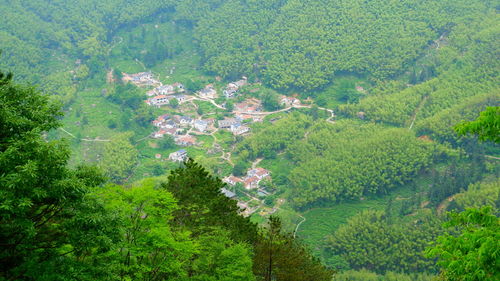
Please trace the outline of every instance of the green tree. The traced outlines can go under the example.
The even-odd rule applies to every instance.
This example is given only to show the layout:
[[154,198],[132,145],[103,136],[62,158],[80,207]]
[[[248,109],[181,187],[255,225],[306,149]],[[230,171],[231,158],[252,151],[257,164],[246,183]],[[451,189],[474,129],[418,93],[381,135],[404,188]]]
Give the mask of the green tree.
[[496,280],[500,280],[500,227],[499,218],[492,214],[490,205],[479,209],[468,209],[461,213],[450,213],[451,220],[443,225],[446,227],[458,228],[460,232],[459,236],[448,234],[441,236],[437,239],[436,245],[431,248],[427,251],[427,256],[439,258],[437,264],[442,268],[441,275],[446,280],[461,280],[465,281]]
[[130,143],[131,133],[124,133],[114,137],[110,142],[105,145],[103,157],[101,164],[100,164],[112,181],[120,183],[130,176],[131,173],[136,164],[138,155],[137,149]]
[[256,225],[238,214],[239,209],[236,205],[236,201],[229,199],[222,194],[221,190],[225,185],[220,179],[212,176],[200,165],[189,159],[183,166],[171,172],[168,179],[168,183],[163,184],[162,187],[173,193],[178,202],[180,209],[174,212],[175,221],[178,225],[189,228],[194,235],[200,235],[208,232],[215,227],[219,227],[227,230],[231,239],[238,242],[254,242],[257,236],[257,232]]
[[104,181],[102,174],[94,168],[82,166],[71,170],[67,165],[70,151],[64,141],[48,141],[42,137],[42,133],[58,128],[61,114],[59,105],[49,101],[49,97],[41,94],[33,89],[13,84],[9,75],[0,74],[0,184],[1,188],[0,193],[0,280],[91,280],[100,275],[105,276],[106,272],[103,265],[92,266],[86,262],[86,256],[105,251],[119,238],[114,220],[106,214],[98,198],[91,196],[91,191],[98,189]]
[[176,145],[175,141],[173,137],[168,135],[165,135],[163,138],[158,141],[159,148],[166,150],[166,149],[170,149],[176,147]]
[[177,108],[179,105],[179,101],[177,99],[173,98],[174,99],[170,99],[169,103],[172,108]]
[[500,107],[488,107],[485,111],[481,112],[480,116],[474,121],[468,122],[464,122],[456,126],[455,129],[459,135],[465,135],[469,133],[478,135],[479,139],[483,141],[489,140],[498,143],[500,142]]
[[255,247],[254,270],[255,274],[263,280],[268,281],[276,280],[281,281],[331,280],[333,275],[332,271],[325,268],[320,261],[313,257],[298,240],[295,239],[292,234],[283,231],[281,221],[279,218],[271,216],[268,222],[268,226],[264,228],[260,238]]

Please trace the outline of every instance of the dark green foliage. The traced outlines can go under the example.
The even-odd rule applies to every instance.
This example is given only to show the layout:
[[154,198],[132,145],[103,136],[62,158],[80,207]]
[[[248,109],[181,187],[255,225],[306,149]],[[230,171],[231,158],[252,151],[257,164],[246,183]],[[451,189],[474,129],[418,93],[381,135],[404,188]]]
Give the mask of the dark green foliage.
[[[401,72],[414,60],[424,53],[425,48],[431,40],[437,39],[442,33],[447,32],[458,22],[463,22],[467,16],[483,16],[491,7],[481,1],[427,1],[423,3],[419,1],[392,2],[382,1],[371,1],[367,4],[363,1],[319,1],[273,0],[260,2],[237,0],[229,0],[200,20],[196,29],[196,33],[207,60],[205,65],[207,69],[228,77],[236,77],[242,74],[258,73],[268,84],[278,88],[297,88],[312,89],[321,87],[330,82],[336,72],[368,73],[378,78],[386,78]],[[428,71],[422,71],[417,79],[424,80],[429,76]]]
[[176,147],[175,141],[172,136],[167,135],[165,136],[159,140],[158,144],[160,148],[166,150],[166,149],[170,149]]
[[238,177],[241,176],[245,175],[247,170],[249,167],[249,165],[244,161],[238,161],[233,168],[233,175],[238,176]]
[[[91,268],[83,258],[89,254],[102,252],[110,247],[119,237],[114,227],[115,221],[106,214],[100,201],[90,195],[90,192],[102,184],[104,179],[100,172],[93,168],[81,167],[73,170],[66,167],[70,152],[62,141],[45,141],[40,134],[59,127],[58,118],[62,115],[57,105],[49,102],[47,97],[32,89],[15,85],[5,79],[0,87],[0,187],[0,202],[2,202],[0,210],[0,279],[72,280],[77,272],[85,279],[91,279],[94,274],[104,274],[102,266]],[[75,263],[80,257],[83,262]]]
[[270,217],[267,228],[264,229],[262,235],[255,248],[254,273],[261,278],[259,280],[269,281],[273,280],[280,281],[301,281],[312,280],[319,281],[332,279],[333,271],[326,269],[319,261],[309,254],[302,244],[294,238],[292,234],[286,232],[282,229],[281,220],[276,217]]
[[186,227],[190,229],[194,235],[200,235],[208,232],[214,227],[220,227],[228,230],[230,238],[235,241],[248,242],[253,242],[257,237],[256,226],[247,219],[237,214],[238,208],[236,205],[236,201],[228,199],[220,191],[225,185],[220,179],[210,176],[208,172],[201,166],[191,159],[186,162],[184,167],[179,168],[171,172],[168,179],[168,183],[163,184],[162,187],[171,192],[178,201],[180,209],[174,212],[175,223],[182,227]]

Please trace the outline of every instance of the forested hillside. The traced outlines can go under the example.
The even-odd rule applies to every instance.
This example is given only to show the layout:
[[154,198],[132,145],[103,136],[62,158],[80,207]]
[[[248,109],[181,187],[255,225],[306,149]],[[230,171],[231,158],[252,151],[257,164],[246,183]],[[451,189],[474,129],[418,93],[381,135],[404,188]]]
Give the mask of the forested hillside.
[[455,280],[461,274],[473,280],[496,280],[498,239],[499,191],[500,22],[498,1],[489,0],[159,0],[14,0],[0,0],[0,262],[0,280],[283,280]]

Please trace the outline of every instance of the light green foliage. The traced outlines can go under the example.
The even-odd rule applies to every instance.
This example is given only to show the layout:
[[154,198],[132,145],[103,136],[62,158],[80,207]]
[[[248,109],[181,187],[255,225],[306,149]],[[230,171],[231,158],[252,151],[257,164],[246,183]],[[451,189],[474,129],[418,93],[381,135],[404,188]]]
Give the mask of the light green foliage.
[[303,137],[308,127],[312,125],[313,122],[311,118],[301,114],[293,114],[278,121],[271,126],[265,127],[246,139],[238,145],[237,150],[240,156],[244,159],[248,158],[253,159],[263,156],[267,158],[276,158],[276,153],[285,149],[289,145],[295,141]]
[[332,253],[340,256],[348,262],[352,269],[366,268],[378,273],[389,271],[419,272],[433,270],[434,261],[425,258],[422,252],[430,241],[434,240],[442,232],[439,219],[428,212],[413,217],[408,221],[389,221],[387,216],[381,211],[364,211],[353,217],[328,238],[328,246]]
[[457,235],[446,234],[438,238],[436,245],[428,250],[429,257],[438,257],[438,265],[442,267],[441,275],[446,280],[473,281],[486,280],[491,281],[500,279],[500,227],[499,218],[491,214],[491,207],[486,206],[480,209],[469,209],[461,213],[450,213],[451,220],[444,225],[447,227],[456,227],[461,232]]
[[467,191],[460,193],[455,196],[455,201],[459,207],[463,210],[470,208],[480,208],[484,206],[488,206],[492,207],[493,213],[497,215],[500,211],[500,179],[497,178],[496,180],[486,180],[482,182],[476,184],[470,185]]
[[116,135],[110,142],[105,145],[104,154],[100,165],[113,182],[122,182],[129,176],[137,161],[138,154],[137,150],[130,142],[131,133],[125,133],[120,135]]
[[457,132],[461,135],[472,133],[478,135],[479,139],[483,141],[488,140],[498,143],[500,143],[500,107],[488,107],[485,111],[481,112],[480,117],[476,120],[471,122],[459,124],[456,128]]
[[462,101],[455,105],[419,122],[417,128],[418,135],[427,135],[433,139],[437,139],[453,143],[457,143],[457,135],[453,127],[460,123],[460,120],[472,120],[476,118],[478,113],[484,110],[486,106],[497,104],[499,100],[500,96],[490,93],[483,94],[477,95]]
[[[410,126],[416,116],[418,125],[418,120],[431,117],[446,109],[458,110],[455,106],[468,103],[477,104],[479,99],[473,99],[474,96],[488,94],[490,98],[498,100],[499,69],[498,54],[495,48],[499,43],[498,39],[500,32],[497,15],[489,14],[476,20],[473,24],[469,22],[459,24],[445,37],[446,41],[440,42],[441,46],[435,53],[431,52],[428,56],[433,56],[439,62],[436,77],[414,86],[402,90],[402,87],[390,87],[380,89],[371,96],[362,100],[358,105],[341,107],[342,111],[352,116],[361,111],[365,113],[366,118],[377,121],[381,121],[400,126]],[[424,121],[420,129],[434,129],[435,125],[428,128],[429,122]],[[472,34],[466,37],[465,34]]]
[[[369,194],[386,194],[395,187],[411,180],[419,171],[432,163],[433,144],[416,139],[412,133],[402,129],[387,129],[380,126],[369,124],[358,124],[354,122],[340,122],[333,124],[322,122],[312,127],[307,137],[303,140],[295,143],[287,148],[287,154],[297,165],[291,172],[289,177],[293,190],[292,200],[299,208],[319,200],[334,201],[341,199],[356,198]],[[320,157],[323,161],[317,161]]]
[[189,239],[189,232],[173,232],[170,225],[173,218],[172,213],[177,207],[175,200],[169,192],[155,187],[154,181],[145,181],[140,184],[127,189],[120,186],[108,186],[100,196],[107,202],[108,211],[113,212],[122,219],[120,229],[124,238],[119,244],[115,245],[115,250],[108,254],[113,256],[114,264],[107,265],[122,279],[139,280],[181,280],[187,277],[186,263],[197,251],[195,243]]
[[200,253],[204,253],[194,261],[192,267],[196,275],[190,280],[209,281],[252,281],[256,280],[252,272],[252,267],[253,263],[249,246],[243,243],[235,243],[229,239],[228,234],[223,231],[217,231],[208,235],[201,236],[198,240],[200,247]]

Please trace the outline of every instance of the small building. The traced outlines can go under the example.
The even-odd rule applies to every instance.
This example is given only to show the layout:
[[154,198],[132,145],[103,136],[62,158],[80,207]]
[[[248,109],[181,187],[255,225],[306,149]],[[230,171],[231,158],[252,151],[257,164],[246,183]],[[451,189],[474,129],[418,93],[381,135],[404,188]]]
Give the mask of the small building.
[[153,134],[153,138],[163,138],[166,133],[166,131],[164,130],[160,130],[158,131]]
[[182,135],[184,136],[180,136],[176,137],[175,141],[177,145],[184,146],[192,146],[196,144],[196,138],[190,135]]
[[232,186],[236,185],[238,183],[242,183],[243,185],[244,181],[241,178],[233,176],[232,174],[231,176],[224,178],[223,181],[224,182]]
[[267,177],[270,176],[270,171],[267,170],[263,168],[256,168],[248,171],[248,177],[257,177],[258,179],[262,179]]
[[245,126],[238,122],[232,125],[231,124],[230,131],[235,135],[241,135],[250,131],[250,128],[246,126]]
[[159,95],[169,95],[175,93],[175,90],[173,86],[171,85],[163,85],[154,89],[155,92]]
[[198,120],[194,121],[194,128],[201,132],[205,132],[208,126],[208,122],[203,120]]
[[164,115],[162,115],[158,117],[153,121],[152,122],[155,127],[161,127],[161,125],[165,122],[170,119],[170,116],[166,114]]
[[208,85],[198,93],[201,98],[213,99],[217,98],[217,92],[214,88],[212,84],[210,84]]
[[160,154],[155,154],[155,159],[161,159],[162,157],[162,155]]
[[251,176],[253,177],[247,177],[249,178],[245,179],[244,184],[245,189],[249,190],[252,189],[258,188],[259,186],[260,179],[257,177]]
[[178,102],[181,103],[187,100],[187,96],[183,95],[173,95],[175,96],[171,96],[176,99],[177,99]]
[[183,162],[188,158],[187,151],[183,149],[180,150],[169,154],[169,160],[176,162]]
[[156,96],[147,100],[146,103],[152,106],[156,106],[159,107],[163,105],[168,105],[170,102],[171,97],[164,95],[160,95]]
[[185,92],[185,88],[184,85],[178,82],[175,83],[171,85],[174,89],[174,91],[181,92],[179,93]]
[[234,118],[226,118],[222,120],[220,120],[218,121],[218,125],[220,129],[230,129],[232,125],[236,124],[240,122],[238,119]]
[[222,188],[221,191],[222,194],[227,197],[231,199],[235,198],[236,196],[236,194],[234,192],[230,191],[225,188]]
[[288,107],[299,105],[301,104],[300,100],[294,97],[282,96],[281,95],[280,101],[280,105]]
[[179,124],[182,126],[187,126],[193,123],[193,119],[191,117],[187,116],[181,116],[179,119]]

